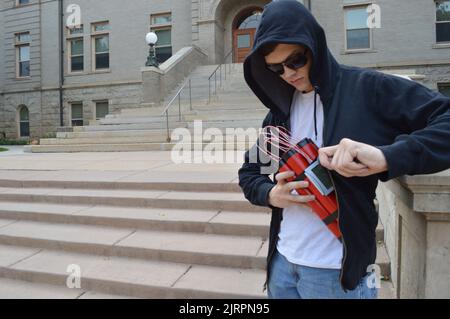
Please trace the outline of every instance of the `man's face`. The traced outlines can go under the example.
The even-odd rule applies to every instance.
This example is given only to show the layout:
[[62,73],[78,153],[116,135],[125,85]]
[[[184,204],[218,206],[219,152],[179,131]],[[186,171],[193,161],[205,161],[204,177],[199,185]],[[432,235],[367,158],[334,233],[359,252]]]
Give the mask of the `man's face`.
[[[308,63],[304,66],[295,70],[284,66],[284,72],[280,77],[298,90],[303,92],[304,91],[309,92],[313,90],[313,87],[310,81],[309,76],[309,72],[311,68],[312,62],[312,55],[308,49],[306,55],[308,59]],[[290,44],[278,44],[275,48],[269,55],[265,56],[265,60],[267,64],[274,64],[281,63],[285,61],[294,54],[298,52],[304,53],[306,48],[302,45]]]

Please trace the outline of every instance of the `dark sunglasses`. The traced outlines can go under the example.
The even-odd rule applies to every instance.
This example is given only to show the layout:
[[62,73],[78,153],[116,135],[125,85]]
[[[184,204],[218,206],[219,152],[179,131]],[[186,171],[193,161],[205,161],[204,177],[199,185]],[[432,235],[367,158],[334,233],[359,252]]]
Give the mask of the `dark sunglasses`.
[[307,49],[305,49],[304,53],[300,52],[297,52],[290,55],[284,62],[275,64],[266,64],[266,67],[271,71],[279,75],[285,74],[284,73],[284,66],[288,67],[289,69],[296,70],[303,67],[307,64],[308,60],[307,56],[306,55]]

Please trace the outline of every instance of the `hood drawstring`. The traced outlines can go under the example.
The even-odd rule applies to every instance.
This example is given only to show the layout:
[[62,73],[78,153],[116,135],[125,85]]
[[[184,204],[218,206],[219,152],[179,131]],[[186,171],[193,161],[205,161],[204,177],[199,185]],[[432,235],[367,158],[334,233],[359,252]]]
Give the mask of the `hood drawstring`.
[[318,92],[319,88],[318,86],[314,86],[314,124],[315,136],[315,140],[317,143],[317,138],[318,134],[317,129],[317,104],[316,99]]

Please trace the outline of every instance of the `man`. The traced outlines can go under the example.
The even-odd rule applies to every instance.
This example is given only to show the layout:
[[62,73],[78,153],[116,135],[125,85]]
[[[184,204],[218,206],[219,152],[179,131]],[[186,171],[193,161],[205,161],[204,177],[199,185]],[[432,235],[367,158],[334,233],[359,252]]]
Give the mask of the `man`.
[[305,204],[315,197],[298,195],[294,190],[308,186],[303,182],[287,182],[292,172],[277,173],[275,183],[261,170],[264,165],[261,160],[253,160],[247,151],[245,161],[239,172],[239,183],[246,197],[251,203],[272,208],[267,266],[267,285],[269,298],[377,298],[377,289],[368,284],[369,268],[375,263],[376,253],[375,233],[378,222],[378,215],[374,206],[375,191],[378,180],[385,181],[404,175],[433,173],[450,167],[450,99],[410,80],[384,74],[371,70],[339,65],[328,49],[324,32],[310,12],[299,1],[275,1],[266,6],[255,39],[254,48],[244,62],[244,75],[249,87],[270,110],[263,123],[263,127],[268,125],[281,126],[290,131],[292,143],[309,136],[321,148],[319,154],[320,163],[330,171],[338,201],[338,225],[343,237],[341,243]]

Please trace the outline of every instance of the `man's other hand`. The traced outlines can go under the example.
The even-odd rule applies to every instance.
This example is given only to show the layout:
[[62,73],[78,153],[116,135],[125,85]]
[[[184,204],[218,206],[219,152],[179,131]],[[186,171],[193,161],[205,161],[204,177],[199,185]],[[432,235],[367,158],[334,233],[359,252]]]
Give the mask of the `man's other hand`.
[[283,172],[276,175],[276,179],[277,183],[271,190],[269,194],[269,201],[270,205],[280,208],[286,208],[295,205],[303,205],[308,202],[315,200],[315,196],[311,195],[304,196],[296,194],[292,194],[292,190],[299,189],[308,187],[308,182],[301,181],[289,182],[288,183],[287,179],[294,176],[294,172],[289,171]]
[[381,150],[373,146],[345,138],[337,145],[319,149],[319,160],[322,166],[330,170],[334,170],[341,175],[347,177],[352,177],[356,176],[363,177],[383,172],[387,170],[388,168],[386,160]]

